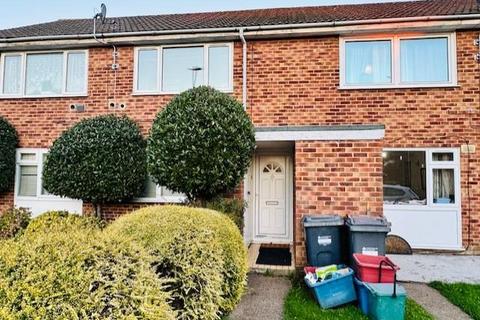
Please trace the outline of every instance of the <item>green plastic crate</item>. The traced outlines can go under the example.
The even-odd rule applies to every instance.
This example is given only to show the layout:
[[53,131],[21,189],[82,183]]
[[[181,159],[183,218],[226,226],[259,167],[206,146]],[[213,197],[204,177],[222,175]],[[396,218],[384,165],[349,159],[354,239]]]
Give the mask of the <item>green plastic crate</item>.
[[[369,293],[368,302],[369,305],[368,310],[368,315],[370,319],[379,320],[404,320],[405,314],[406,292],[404,288],[398,284],[384,283],[365,283]],[[394,291],[394,285],[396,285],[395,296],[393,295]]]

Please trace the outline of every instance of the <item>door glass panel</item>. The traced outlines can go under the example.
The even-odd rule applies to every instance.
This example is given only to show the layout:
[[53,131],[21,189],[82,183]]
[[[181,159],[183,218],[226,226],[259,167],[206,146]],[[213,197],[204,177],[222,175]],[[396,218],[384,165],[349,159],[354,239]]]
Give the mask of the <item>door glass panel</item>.
[[387,204],[399,204],[422,205],[426,205],[426,155],[424,151],[385,151],[383,154],[383,161],[384,171],[383,175],[384,183],[384,202]]
[[433,202],[438,204],[442,204],[455,203],[455,192],[454,169],[433,169]]
[[37,166],[20,166],[20,174],[19,189],[19,193],[18,191],[19,196],[37,196]]

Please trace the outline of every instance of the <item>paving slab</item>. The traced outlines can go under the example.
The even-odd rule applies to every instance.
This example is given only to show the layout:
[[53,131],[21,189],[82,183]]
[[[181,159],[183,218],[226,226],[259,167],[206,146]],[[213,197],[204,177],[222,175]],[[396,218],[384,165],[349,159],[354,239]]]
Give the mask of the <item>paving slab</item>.
[[451,303],[435,289],[429,287],[428,285],[420,283],[401,283],[407,291],[407,295],[414,300],[437,319],[440,320],[469,320],[472,319],[459,308]]
[[290,281],[284,277],[270,277],[254,273],[250,273],[248,279],[248,288],[247,292],[235,310],[229,317],[230,320],[282,320],[283,306],[284,300],[291,286]]
[[480,284],[480,256],[452,255],[425,255],[416,254],[412,255],[388,255],[400,268],[400,270],[397,275],[399,281],[411,282],[428,283],[434,281],[439,281],[451,283],[460,282],[476,284]]

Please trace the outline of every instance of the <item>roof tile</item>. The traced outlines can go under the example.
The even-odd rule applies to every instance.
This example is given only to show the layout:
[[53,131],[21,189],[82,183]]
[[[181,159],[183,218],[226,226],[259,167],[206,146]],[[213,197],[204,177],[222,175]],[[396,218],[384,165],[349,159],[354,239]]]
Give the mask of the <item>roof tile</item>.
[[[105,25],[97,22],[98,33],[114,33],[160,31],[172,31],[184,29],[203,29],[268,25],[301,24],[340,21],[355,21],[376,19],[451,15],[480,14],[480,0],[423,0],[421,1],[393,2],[369,4],[323,6],[266,9],[197,13],[158,15],[107,18]],[[8,29],[0,30],[0,39],[68,35],[72,36],[92,33],[92,19],[65,19],[57,21]]]

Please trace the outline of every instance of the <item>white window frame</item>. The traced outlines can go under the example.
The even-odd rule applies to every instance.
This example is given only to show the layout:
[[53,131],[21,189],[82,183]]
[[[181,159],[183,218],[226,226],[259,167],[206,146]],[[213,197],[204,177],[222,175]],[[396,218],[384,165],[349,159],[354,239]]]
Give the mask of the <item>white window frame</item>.
[[[2,53],[0,57],[0,99],[21,98],[42,98],[63,97],[88,96],[88,75],[89,57],[88,50],[52,50],[50,51],[36,51],[12,52]],[[56,53],[63,53],[62,88],[62,93],[58,94],[38,95],[27,95],[26,90],[27,56],[34,54],[53,54]],[[85,53],[85,82],[84,86],[85,90],[81,92],[66,92],[67,84],[67,70],[68,54],[71,53]],[[4,68],[4,61],[6,56],[21,56],[21,76],[20,93],[12,94],[3,94]]]
[[[341,37],[339,42],[340,82],[339,89],[378,89],[401,88],[423,88],[446,87],[454,87],[458,86],[457,79],[457,64],[456,33],[433,33],[435,34],[411,35],[399,35],[387,36],[383,35],[379,36],[347,37]],[[400,67],[401,62],[400,51],[400,41],[411,39],[424,39],[427,38],[447,38],[448,48],[448,82],[415,82],[413,83],[401,82]],[[380,41],[382,40],[390,40],[391,42],[392,83],[388,84],[346,84],[346,50],[345,45],[347,42],[364,41]]]
[[[426,194],[427,200],[425,205],[397,204],[384,204],[384,209],[403,209],[412,211],[413,210],[427,210],[436,209],[434,210],[461,208],[461,184],[460,180],[461,176],[460,171],[460,154],[459,149],[455,148],[384,148],[383,151],[401,151],[420,151],[425,152],[426,178]],[[455,184],[454,188],[455,192],[455,203],[446,204],[433,202],[433,169],[454,169],[454,180]],[[433,153],[453,153],[453,161],[433,161]]]
[[[42,194],[43,176],[42,174],[43,170],[43,158],[44,154],[48,153],[50,149],[42,148],[17,148],[16,153],[16,168],[15,181],[14,194],[16,199],[25,200],[39,200],[43,199],[54,200],[66,200],[64,198],[50,194],[44,195]],[[20,166],[37,166],[37,177],[36,196],[23,196],[19,195],[20,177]],[[22,154],[34,154],[36,158],[33,160],[22,160],[21,157]]]
[[135,198],[134,197],[133,202],[142,203],[182,203],[186,201],[186,196],[178,195],[180,196],[163,196],[162,193],[162,187],[157,185],[156,186],[156,197],[141,197]]
[[[170,48],[202,47],[204,51],[204,64],[203,73],[204,79],[203,83],[208,86],[209,65],[208,67],[209,55],[209,48],[214,47],[228,47],[229,51],[229,84],[224,88],[220,88],[217,90],[228,93],[233,93],[233,49],[234,51],[233,43],[200,43],[196,44],[182,44],[174,45],[152,46],[135,47],[134,52],[134,68],[133,91],[132,95],[171,95],[180,93],[180,91],[163,91],[163,49]],[[141,50],[157,50],[157,63],[158,67],[157,82],[157,89],[149,91],[145,90],[138,90],[138,61],[139,63],[138,55]]]

